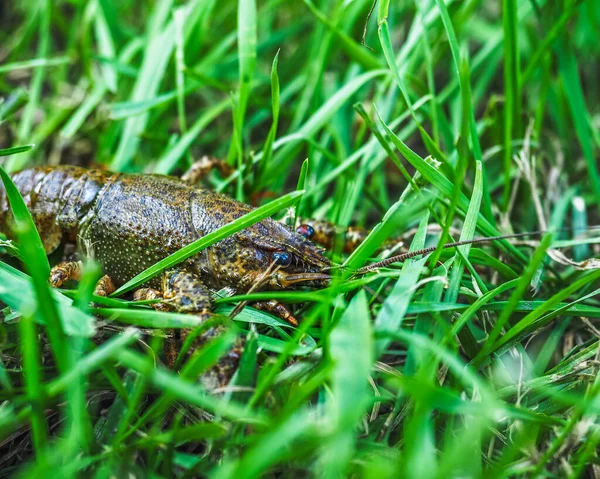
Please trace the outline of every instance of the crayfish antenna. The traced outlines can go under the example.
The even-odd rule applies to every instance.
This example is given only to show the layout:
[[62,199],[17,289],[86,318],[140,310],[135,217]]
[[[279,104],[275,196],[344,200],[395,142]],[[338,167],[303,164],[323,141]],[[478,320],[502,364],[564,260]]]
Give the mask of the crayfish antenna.
[[[449,243],[442,246],[442,249],[446,249],[453,248],[465,245],[484,243],[501,240],[540,235],[547,233],[554,233],[562,231],[576,231],[572,228],[563,228],[554,230],[541,230],[530,232],[518,233],[489,237],[485,237],[468,240]],[[388,266],[394,263],[401,262],[413,257],[432,253],[437,249],[437,245],[427,248],[392,256],[383,260],[363,267],[356,270],[354,274],[365,274],[374,270]],[[583,229],[583,231],[591,231],[600,229],[600,224]]]

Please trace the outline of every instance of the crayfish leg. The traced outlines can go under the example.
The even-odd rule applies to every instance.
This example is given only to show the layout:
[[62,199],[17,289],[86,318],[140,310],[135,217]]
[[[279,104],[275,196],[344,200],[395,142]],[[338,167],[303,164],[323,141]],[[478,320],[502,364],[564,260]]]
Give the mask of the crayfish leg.
[[[175,269],[167,271],[163,274],[162,283],[162,291],[145,288],[136,293],[133,299],[162,299],[161,305],[170,310],[199,317],[203,323],[213,317],[211,292],[199,276],[184,270]],[[178,361],[192,353],[223,333],[226,329],[225,325],[219,324],[214,326],[201,325],[196,329],[186,329],[176,330],[166,342],[164,350],[166,365],[173,369]],[[239,365],[244,346],[244,339],[239,337],[234,344],[209,370],[202,374],[201,382],[211,389],[226,386],[230,381]],[[184,345],[186,350],[181,350]]]
[[269,300],[265,301],[259,301],[251,304],[254,308],[272,313],[272,314],[294,326],[298,326],[298,321],[289,311],[284,305],[274,300]]
[[81,261],[66,261],[58,264],[51,269],[49,280],[50,285],[55,288],[60,288],[65,283],[69,281],[79,281],[83,267]]
[[104,276],[100,278],[96,285],[93,295],[106,297],[113,293],[116,289],[116,287],[111,279],[108,275],[104,275]]
[[224,160],[213,157],[203,156],[201,159],[193,163],[191,167],[187,170],[181,178],[184,182],[193,185],[197,184],[205,178],[213,170],[218,170],[222,175],[226,177],[230,175],[234,172],[234,169]]
[[162,284],[163,288],[162,294],[163,301],[169,305],[178,312],[194,314],[208,320],[211,314],[212,306],[211,294],[209,290],[198,276],[185,270],[172,270],[164,272]]
[[[83,266],[81,261],[66,261],[58,264],[51,269],[49,280],[50,285],[55,288],[59,288],[67,282],[70,281],[79,281],[81,277]],[[94,295],[107,297],[116,290],[116,288],[112,280],[108,275],[105,275],[99,279],[95,286]]]
[[160,302],[156,302],[150,305],[156,310],[159,311],[171,311],[172,309],[166,304],[162,302],[163,296],[162,292],[156,289],[152,288],[140,288],[134,292],[134,296],[133,297],[134,301],[160,300]]

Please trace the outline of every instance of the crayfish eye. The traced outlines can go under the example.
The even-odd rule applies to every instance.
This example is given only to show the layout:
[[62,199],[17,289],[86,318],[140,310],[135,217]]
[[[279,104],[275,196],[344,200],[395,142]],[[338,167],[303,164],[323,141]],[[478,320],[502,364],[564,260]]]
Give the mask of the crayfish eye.
[[272,254],[272,261],[279,265],[283,266],[285,267],[290,265],[292,261],[292,257],[290,253],[279,251],[281,252],[276,252]]
[[315,232],[313,227],[307,224],[302,224],[297,228],[296,232],[301,235],[305,237],[306,239],[310,239],[314,236]]

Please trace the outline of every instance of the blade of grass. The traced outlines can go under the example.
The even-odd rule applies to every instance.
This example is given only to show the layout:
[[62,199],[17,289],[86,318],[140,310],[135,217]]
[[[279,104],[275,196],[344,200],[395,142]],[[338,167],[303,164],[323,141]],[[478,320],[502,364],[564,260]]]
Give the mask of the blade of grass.
[[388,65],[411,115],[421,135],[426,147],[432,155],[435,155],[436,159],[442,162],[448,171],[452,171],[452,165],[449,164],[447,159],[438,146],[422,126],[415,113],[408,92],[400,74],[393,51],[388,25],[386,20],[380,21],[378,29],[380,42]]
[[521,133],[520,127],[521,115],[520,70],[518,31],[517,0],[503,0],[502,14],[504,37],[504,96],[505,100],[504,119],[504,206],[508,207],[510,196],[513,144],[513,138],[518,137]]
[[[567,304],[554,311],[551,309],[576,291],[593,282],[600,278],[600,271],[593,271],[568,286],[554,295],[537,308],[527,315],[514,326],[504,335],[496,341],[492,348],[496,350],[503,346],[514,341],[515,337],[519,337],[525,332],[534,324],[540,321],[539,327],[543,326],[561,312],[569,310],[574,303]],[[583,300],[595,297],[600,291],[596,290],[580,299]],[[549,311],[553,312],[543,317],[543,315]]]
[[[374,327],[376,332],[388,330],[396,330],[400,328],[409,305],[415,292],[415,287],[423,270],[423,268],[426,258],[422,258],[418,260],[411,258],[404,263],[401,274],[391,292],[386,298],[374,322]],[[429,215],[425,215],[421,221],[418,229],[410,245],[409,251],[415,251],[424,247]],[[383,354],[390,343],[390,339],[386,337],[379,337],[375,343],[375,357],[378,358]]]
[[[475,113],[472,99],[470,82],[471,68],[467,56],[468,51],[465,47],[463,54],[461,52],[454,28],[446,4],[440,0],[436,0],[437,4],[445,31],[448,38],[456,75],[457,75],[462,102],[463,125],[468,124],[473,154],[475,161],[481,162],[483,170],[483,214],[488,221],[494,226],[494,217],[491,206],[492,200],[490,195],[485,167],[483,160],[479,137],[477,130],[475,118]],[[465,142],[467,137],[466,131],[461,134]]]
[[177,107],[180,133],[185,134],[187,130],[185,108],[185,81],[184,72],[186,67],[185,62],[184,40],[183,29],[186,10],[182,7],[174,9],[173,16],[175,31],[175,56],[176,60],[175,65],[175,73],[177,97]]
[[200,326],[203,322],[202,318],[187,314],[170,313],[145,309],[96,308],[95,307],[94,313],[113,320],[134,326],[149,328],[171,329],[194,328]]
[[[168,61],[174,49],[174,26],[171,22],[159,32],[154,30],[158,30],[160,21],[156,20],[157,24],[149,30],[149,39],[144,50],[144,59],[130,98],[131,102],[139,102],[155,98],[166,70]],[[115,171],[121,171],[127,167],[132,160],[138,148],[140,141],[140,136],[146,127],[149,118],[148,114],[144,113],[133,118],[128,118],[125,122],[117,150],[111,164],[111,168]],[[160,7],[168,3],[163,1],[158,4],[156,13],[157,17]]]
[[21,146],[13,147],[2,149],[0,149],[0,157],[5,156],[7,156],[24,152],[31,150],[35,145],[33,144],[28,144],[30,145],[25,145]]
[[0,177],[3,183],[15,221],[15,229],[19,240],[18,244],[27,268],[32,278],[32,282],[37,300],[38,312],[45,322],[59,370],[65,372],[72,366],[66,339],[58,309],[55,301],[51,294],[47,283],[50,272],[48,260],[40,237],[35,226],[33,219],[19,191],[7,173],[0,166]]
[[[102,1],[98,1],[95,11],[94,20],[95,34],[99,53],[103,58],[116,59],[116,52],[113,39],[105,17],[104,7]],[[117,77],[117,73],[113,65],[109,63],[102,63],[101,70],[104,81],[109,91],[116,93],[118,88]]]
[[[34,120],[34,116],[39,105],[42,88],[46,73],[46,68],[42,65],[35,69],[30,85],[29,94],[29,100],[22,115],[17,136],[20,143],[25,143],[31,134]],[[49,0],[41,0],[38,4],[39,37],[38,41],[37,58],[46,58],[49,52],[50,44],[51,5]],[[6,169],[12,172],[17,166],[19,161],[26,161],[21,159],[17,159],[13,156],[6,165]]]
[[600,177],[594,153],[593,141],[590,132],[590,121],[582,86],[579,77],[577,61],[572,50],[560,46],[558,51],[559,63],[559,70],[563,88],[566,95],[575,129],[584,157],[588,171],[592,189],[597,203],[597,206],[600,210]]
[[545,36],[543,41],[537,48],[529,60],[522,76],[521,77],[521,88],[523,88],[529,81],[533,73],[545,54],[549,51],[551,46],[554,42],[563,32],[569,21],[577,11],[578,1],[567,7],[558,20],[554,22],[550,29]]
[[[459,241],[467,241],[473,239],[475,233],[479,211],[483,194],[482,187],[482,166],[480,162],[477,162],[475,179],[473,191],[460,236]],[[464,264],[462,258],[466,260],[469,256],[471,245],[467,244],[457,248],[457,254],[450,277],[450,284],[444,299],[452,303],[456,302],[459,292],[460,283],[464,270]]]
[[26,316],[21,318],[19,325],[20,333],[22,344],[24,379],[27,397],[31,410],[31,421],[33,436],[33,443],[37,458],[38,463],[44,464],[47,460],[48,434],[48,427],[45,416],[43,404],[41,365],[39,361],[40,355],[36,327],[31,317]]
[[[468,209],[466,214],[459,241],[467,241],[473,238],[475,233],[483,192],[482,166],[481,162],[476,162],[476,171],[473,191]],[[444,301],[455,303],[458,297],[462,278],[464,272],[465,262],[468,263],[469,253],[472,245],[468,245],[458,246],[455,259],[449,276],[449,286],[444,297]],[[475,357],[479,349],[477,342],[469,328],[465,328],[460,330],[458,337],[462,346],[470,359]],[[480,288],[484,293],[488,290],[481,280],[479,282]]]
[[271,71],[271,91],[272,113],[272,123],[266,140],[263,149],[262,157],[258,164],[256,184],[260,185],[265,172],[268,171],[269,165],[273,152],[273,144],[276,138],[279,119],[280,103],[280,89],[278,73],[277,73],[279,54],[279,49],[273,61]]
[[239,0],[238,5],[238,45],[239,67],[239,98],[237,115],[240,122],[240,129],[243,130],[243,118],[245,114],[251,90],[251,84],[256,66],[257,23],[257,12],[255,0]]
[[[259,367],[258,360],[258,353],[259,339],[258,335],[255,331],[251,330],[246,337],[244,348],[236,376],[234,385],[243,388],[254,388]],[[250,391],[239,391],[232,395],[233,400],[243,403],[247,402],[250,396]]]
[[[244,131],[244,121],[256,65],[257,21],[256,0],[238,0],[237,20],[238,24],[238,47],[239,69],[239,92],[238,101],[234,103],[233,113],[234,117],[234,130],[233,143],[237,158],[237,167],[240,174],[237,182],[236,197],[239,201],[243,201],[243,191],[244,143],[243,139]],[[245,167],[249,167],[252,163],[248,163]],[[252,161],[248,155],[248,162]]]
[[[296,190],[300,191],[304,191],[306,186],[306,181],[308,173],[309,165],[309,161],[307,157],[302,164],[300,172],[298,179]],[[303,197],[300,197],[295,207],[294,222],[292,228],[295,230],[298,223],[298,218],[300,213],[301,202]]]
[[27,91],[22,88],[18,88],[12,92],[5,98],[0,99],[0,122],[3,122],[8,119],[24,105],[27,103],[29,97]]
[[61,57],[49,58],[39,58],[0,65],[0,73],[6,73],[18,70],[52,66],[58,66],[68,64],[71,60],[71,58],[67,56],[59,56]]
[[320,470],[325,472],[325,477],[342,477],[350,460],[353,456],[355,448],[354,428],[358,425],[370,398],[368,382],[374,358],[372,331],[366,295],[364,291],[360,291],[353,299],[330,334],[330,358],[334,365],[331,374],[331,395],[326,404],[331,433],[327,441],[323,443],[320,459]]
[[[36,268],[40,268],[39,276],[44,278],[45,283],[49,277],[50,268],[42,242],[36,228],[32,217],[19,191],[10,177],[2,167],[0,167],[0,178],[3,182],[7,197],[14,217],[16,228],[20,235],[19,247],[22,249],[26,244],[29,253],[33,255],[29,260],[29,266]],[[27,151],[29,146],[12,148],[7,150],[12,150]]]

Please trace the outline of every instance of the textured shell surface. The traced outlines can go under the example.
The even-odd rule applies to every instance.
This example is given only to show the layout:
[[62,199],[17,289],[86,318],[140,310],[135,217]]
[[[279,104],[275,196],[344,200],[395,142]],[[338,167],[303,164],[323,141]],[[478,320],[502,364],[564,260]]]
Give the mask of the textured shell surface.
[[190,210],[190,202],[194,192],[193,188],[169,177],[156,175],[120,175],[106,183],[105,187],[99,194],[89,220],[84,222],[78,238],[79,248],[103,264],[116,284],[121,284],[142,271],[200,237],[193,225]]

